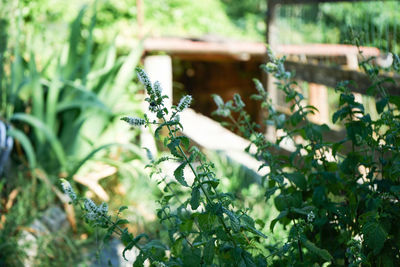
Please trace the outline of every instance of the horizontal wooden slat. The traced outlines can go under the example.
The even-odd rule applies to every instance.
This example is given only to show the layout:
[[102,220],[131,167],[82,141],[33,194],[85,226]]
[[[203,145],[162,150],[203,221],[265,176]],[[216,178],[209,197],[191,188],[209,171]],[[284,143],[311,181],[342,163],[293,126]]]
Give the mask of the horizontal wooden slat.
[[[325,85],[331,87],[336,87],[339,81],[354,81],[355,85],[350,84],[350,89],[354,92],[365,94],[367,93],[367,89],[372,85],[372,83],[368,76],[364,73],[357,71],[348,70],[342,69],[338,67],[334,67],[323,65],[319,65],[307,64],[296,62],[290,61],[286,61],[285,64],[287,70],[295,72],[295,78],[301,80],[308,82]],[[395,84],[388,82],[383,83],[383,85],[389,94],[394,95],[400,95],[400,76],[397,75],[392,77],[387,75],[383,75],[379,78],[390,78],[394,80]]]

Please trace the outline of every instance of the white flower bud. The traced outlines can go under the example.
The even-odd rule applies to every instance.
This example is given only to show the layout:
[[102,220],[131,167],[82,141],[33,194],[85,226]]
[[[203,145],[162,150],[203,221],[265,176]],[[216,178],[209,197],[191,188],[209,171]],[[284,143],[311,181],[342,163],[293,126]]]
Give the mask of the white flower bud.
[[72,188],[71,184],[66,180],[64,179],[62,179],[62,184],[61,182],[62,188],[63,190],[66,195],[68,195],[72,202],[76,201],[77,197],[77,196],[73,189]]
[[134,126],[140,126],[145,124],[147,122],[144,119],[135,117],[130,117],[130,116],[128,117],[124,117],[120,119],[124,121],[125,121],[131,125]]
[[153,88],[150,80],[148,76],[144,70],[138,67],[137,66],[136,70],[138,77],[141,83],[144,85],[147,92],[150,96],[153,95]]
[[192,97],[189,95],[184,95],[186,96],[182,97],[177,107],[177,111],[180,112],[189,107],[192,101]]
[[97,206],[91,199],[87,198],[84,201],[84,206],[86,210],[90,213],[92,213],[96,214],[97,210],[98,212],[98,208]]

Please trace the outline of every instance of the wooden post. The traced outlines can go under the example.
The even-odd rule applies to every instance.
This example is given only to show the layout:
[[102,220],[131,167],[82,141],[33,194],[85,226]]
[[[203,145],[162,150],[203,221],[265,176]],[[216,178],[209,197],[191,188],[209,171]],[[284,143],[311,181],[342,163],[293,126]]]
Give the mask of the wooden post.
[[[159,81],[161,85],[163,94],[169,96],[164,101],[166,107],[170,108],[172,104],[172,61],[170,56],[166,55],[155,55],[145,57],[144,62],[144,66],[145,70],[149,77],[152,83]],[[148,129],[143,127],[141,133],[141,145],[149,149],[153,155],[157,155],[157,149],[156,144],[154,138],[152,134]],[[158,120],[155,114],[149,114],[148,112],[149,120]],[[148,110],[148,106],[144,106],[142,110]]]
[[[276,24],[277,10],[277,4],[276,0],[267,0],[267,5],[268,5],[267,9],[266,24],[266,41],[269,46],[274,53],[275,53],[278,41],[277,38],[278,29]],[[275,79],[272,75],[268,75],[265,77],[266,83],[266,87],[270,97],[273,105],[278,105],[278,91],[275,84]],[[276,141],[276,131],[275,127],[271,126],[267,126],[266,133],[266,138],[271,141]],[[270,60],[266,56],[267,61]]]
[[328,92],[326,86],[318,84],[313,83],[309,83],[309,94],[308,101],[309,99],[309,104],[317,108],[319,112],[314,112],[316,113],[309,118],[314,122],[318,124],[328,123],[329,121],[329,113]]
[[144,19],[144,11],[143,0],[138,0],[136,1],[137,17],[138,31],[138,35],[139,39],[143,38],[144,33],[143,29]]
[[145,57],[144,62],[144,66],[145,70],[152,82],[159,81],[161,85],[163,90],[163,94],[168,96],[168,99],[164,100],[168,108],[170,108],[172,104],[172,60],[169,55],[154,55]]

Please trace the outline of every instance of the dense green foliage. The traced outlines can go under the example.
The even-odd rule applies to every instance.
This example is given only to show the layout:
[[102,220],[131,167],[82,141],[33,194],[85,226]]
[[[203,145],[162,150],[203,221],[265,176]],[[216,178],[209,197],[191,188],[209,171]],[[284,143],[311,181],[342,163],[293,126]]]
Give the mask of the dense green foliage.
[[[85,219],[91,227],[79,223],[78,233],[97,233],[98,225],[106,230],[105,241],[113,235],[119,236],[126,247],[125,254],[135,247],[140,252],[135,265],[140,267],[147,258],[155,266],[287,266],[336,265],[399,266],[400,233],[396,224],[400,214],[399,98],[387,94],[376,75],[380,72],[365,61],[361,65],[372,79],[371,95],[377,98],[377,118],[371,118],[346,87],[346,82],[340,84],[336,90],[341,94],[338,110],[333,114],[333,121],[343,123],[347,136],[337,143],[326,142],[327,126],[311,124],[307,116],[316,109],[305,105],[291,74],[284,70],[283,61],[270,55],[271,62],[263,67],[269,74],[274,75],[292,110],[291,116],[276,112],[261,84],[256,82],[258,93],[254,97],[269,114],[263,123],[280,131],[277,141],[268,141],[260,131],[265,126],[252,123],[238,94],[226,104],[216,95],[217,114],[232,120],[232,127],[253,143],[247,150],[260,161],[260,168],[269,172],[261,181],[239,174],[231,162],[219,162],[220,157],[208,157],[181,134],[179,113],[190,104],[191,97],[184,97],[178,105],[170,110],[164,107],[160,84],[148,82],[146,75],[139,69],[139,76],[144,83],[151,114],[143,118],[125,117],[126,121],[134,126],[143,125],[156,127],[155,136],[167,152],[158,156],[148,153],[148,168],[158,187],[143,180],[144,153],[137,147],[139,127],[130,133],[119,117],[126,114],[141,115],[139,88],[133,81],[136,75],[134,71],[142,52],[138,37],[137,12],[134,0],[86,1],[89,6],[82,7],[83,1],[14,1],[0,0],[0,120],[7,126],[5,134],[16,142],[10,165],[0,177],[0,265],[23,265],[26,256],[19,240],[21,232],[51,204],[64,201],[57,188],[60,176],[69,179],[92,172],[93,163],[102,162],[118,168],[118,174],[105,183],[112,194],[122,184],[128,194],[113,196],[113,201],[135,206],[155,197],[158,201],[157,222],[139,221],[148,235],[135,233],[121,214],[132,220],[132,209],[121,208],[116,216],[110,216],[106,204],[97,205],[85,198],[75,197],[66,181],[65,188],[75,204],[80,204]],[[264,40],[266,1],[212,0],[203,1],[175,0],[144,1],[145,33],[152,35],[200,36],[207,34]],[[398,47],[396,18],[399,2],[386,2],[305,6],[298,12],[282,8],[281,42],[287,36],[294,36],[297,42],[348,42],[350,26],[360,33],[362,44],[373,45],[396,52]],[[75,241],[77,235],[53,234],[41,241],[39,253],[33,263],[40,265],[74,265],[81,255],[82,245],[90,244],[90,239]],[[163,164],[176,164],[174,177],[168,177],[162,173]],[[293,143],[295,150],[283,152],[279,145],[285,142]],[[83,186],[76,184],[74,189],[85,195]],[[122,137],[124,144],[114,141],[117,134]],[[399,69],[399,59],[395,56],[395,68]],[[116,203],[110,203],[110,210],[115,209]]]
[[[309,122],[307,116],[315,111],[315,107],[302,105],[304,98],[293,81],[290,73],[285,71],[283,64],[284,59],[277,59],[270,54],[271,62],[262,67],[278,80],[277,85],[286,95],[286,101],[291,103],[292,114],[288,117],[275,111],[260,83],[256,81],[259,94],[253,97],[262,101],[262,106],[268,109],[268,117],[266,123],[274,126],[282,131],[275,142],[270,142],[261,134],[257,132],[258,126],[252,123],[237,95],[234,102],[223,103],[217,96],[215,101],[219,107],[217,113],[232,120],[233,126],[239,130],[251,141],[256,150],[254,156],[262,162],[260,169],[269,168],[269,174],[265,176],[266,198],[268,199],[278,193],[274,198],[275,207],[281,212],[269,225],[272,232],[277,222],[290,227],[288,243],[283,252],[272,261],[273,265],[280,266],[284,265],[309,266],[316,263],[329,262],[334,265],[397,266],[399,262],[399,230],[395,223],[399,218],[399,128],[400,97],[388,95],[377,77],[378,70],[372,67],[365,61],[361,65],[370,76],[374,85],[369,89],[369,93],[378,98],[376,108],[380,117],[373,121],[369,114],[365,113],[363,105],[357,102],[347,87],[347,82],[341,83],[336,89],[341,93],[339,106],[333,117],[333,122],[342,121],[346,129],[346,138],[336,143],[327,142],[324,136],[329,129],[328,125],[316,125]],[[288,154],[277,155],[270,152],[271,147],[279,150],[280,143],[289,141],[294,144],[294,151]],[[240,112],[238,121],[231,116],[231,112]]]
[[[87,28],[82,25],[88,8],[83,8],[69,27],[69,40],[60,47],[54,47],[53,54],[47,61],[39,49],[30,43],[24,33],[27,29],[19,24],[21,17],[4,16],[0,21],[1,26],[0,47],[0,119],[7,127],[1,130],[1,136],[12,137],[15,145],[9,161],[4,152],[3,143],[0,150],[1,160],[0,186],[0,210],[2,220],[0,224],[0,265],[19,265],[25,257],[16,247],[21,225],[27,225],[50,205],[63,200],[57,187],[59,177],[69,177],[82,176],[92,171],[95,164],[101,162],[120,168],[121,173],[130,166],[130,172],[135,168],[131,161],[142,158],[143,154],[136,145],[129,144],[129,140],[135,136],[138,132],[127,132],[116,139],[115,133],[119,123],[119,116],[128,112],[141,113],[138,103],[141,99],[134,93],[138,88],[132,81],[134,74],[130,70],[135,67],[142,53],[139,42],[127,55],[118,55],[114,44],[98,46],[95,53],[93,38],[95,15],[90,16],[91,23]],[[17,193],[15,202],[9,199],[12,192]],[[49,246],[55,245],[50,242],[43,242]]]
[[[252,142],[246,150],[261,162],[259,170],[267,168],[267,174],[263,178],[266,202],[272,199],[279,213],[268,225],[271,233],[279,223],[288,229],[287,240],[268,241],[269,232],[261,231],[256,225],[264,227],[264,222],[258,218],[251,218],[249,211],[241,210],[241,199],[228,192],[221,191],[213,164],[194,146],[190,147],[189,140],[180,134],[182,127],[179,120],[179,113],[191,104],[191,96],[185,96],[171,111],[165,107],[161,87],[157,81],[153,85],[142,69],[136,70],[148,94],[149,111],[155,114],[157,119],[126,117],[122,119],[133,126],[156,125],[155,135],[168,149],[171,154],[156,159],[149,153],[151,173],[153,177],[159,175],[158,181],[164,191],[159,200],[160,207],[157,216],[163,226],[155,240],[144,234],[133,236],[122,226],[129,222],[120,218],[121,208],[116,218],[110,216],[104,203],[98,206],[89,199],[77,198],[74,192],[69,191],[70,186],[65,182],[66,191],[75,204],[81,203],[87,219],[92,225],[107,228],[106,239],[113,233],[118,234],[126,247],[124,255],[135,246],[140,252],[133,266],[142,266],[146,259],[156,266],[307,266],[328,264],[334,266],[396,266],[400,264],[400,231],[396,224],[400,216],[399,195],[400,182],[399,177],[399,117],[400,97],[388,95],[379,81],[377,69],[371,67],[366,60],[361,64],[375,84],[368,91],[379,99],[376,106],[379,117],[375,120],[365,113],[363,105],[357,102],[347,87],[347,82],[340,83],[336,89],[341,93],[339,106],[333,117],[333,122],[342,121],[346,129],[346,138],[334,143],[325,141],[324,135],[331,129],[326,125],[315,125],[308,120],[308,115],[315,112],[315,107],[303,105],[304,99],[290,73],[284,70],[284,59],[276,59],[270,51],[270,62],[261,67],[276,78],[278,88],[286,94],[286,101],[290,103],[292,114],[287,117],[275,111],[261,83],[255,79],[258,94],[253,95],[269,113],[264,123],[280,131],[277,140],[272,142],[259,132],[260,126],[252,122],[239,95],[235,95],[233,101],[224,102],[219,96],[213,96],[218,108],[216,114],[231,120],[233,126]],[[166,161],[178,162],[173,179],[161,174],[160,164]],[[284,153],[280,147],[283,142],[293,144],[293,151]],[[160,135],[162,128],[167,128],[167,136]],[[233,113],[239,113],[238,119],[234,119]],[[187,173],[193,173],[193,182]]]
[[[400,5],[397,1],[378,1],[364,2],[360,1],[356,3],[333,3],[280,6],[279,13],[280,43],[307,43],[311,42],[324,43],[349,43],[349,28],[352,27],[363,34],[363,45],[374,46],[397,53],[400,40],[395,38],[400,29],[397,18]],[[187,0],[158,0],[148,1],[144,0],[144,33],[151,35],[181,36],[198,37],[204,35],[215,35],[226,37],[244,39],[251,39],[261,41],[265,40],[265,16],[267,9],[266,0],[208,0],[199,2]],[[96,1],[92,0],[80,1],[75,0],[61,3],[47,0],[33,1],[26,1],[20,3],[23,8],[22,18],[25,30],[32,33],[29,36],[46,41],[47,45],[55,44],[61,40],[65,40],[67,29],[66,21],[70,21],[73,17],[75,12],[84,4],[90,5],[97,3],[97,11],[98,29],[94,33],[95,41],[102,43],[112,41],[114,37],[119,36],[119,45],[126,46],[132,38],[138,38],[137,11],[135,0],[120,0]],[[10,4],[4,5],[6,10],[16,15],[15,4],[13,9]],[[91,20],[87,19],[83,22],[88,26]]]

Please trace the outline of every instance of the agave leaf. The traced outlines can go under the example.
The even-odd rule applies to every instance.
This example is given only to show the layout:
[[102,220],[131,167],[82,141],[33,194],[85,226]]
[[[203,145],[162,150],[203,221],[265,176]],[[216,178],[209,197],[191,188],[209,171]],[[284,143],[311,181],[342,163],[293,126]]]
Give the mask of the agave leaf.
[[35,130],[35,131],[39,131],[42,132],[49,142],[55,154],[60,165],[64,168],[66,167],[66,156],[65,156],[63,148],[61,144],[49,127],[37,118],[31,115],[22,113],[15,113],[11,118],[11,120],[15,120],[24,122],[32,126]]
[[28,137],[21,131],[17,129],[13,128],[11,128],[11,129],[7,131],[7,134],[12,137],[16,140],[18,140],[25,152],[29,165],[29,167],[33,169],[34,168],[36,167],[36,157],[35,152],[31,143]]
[[131,144],[109,143],[111,144],[106,144],[101,146],[94,149],[85,157],[76,164],[75,167],[71,170],[70,175],[71,176],[77,173],[82,166],[88,161],[94,157],[96,153],[114,146],[119,146],[127,149],[143,158],[144,158],[143,151],[136,146]]

